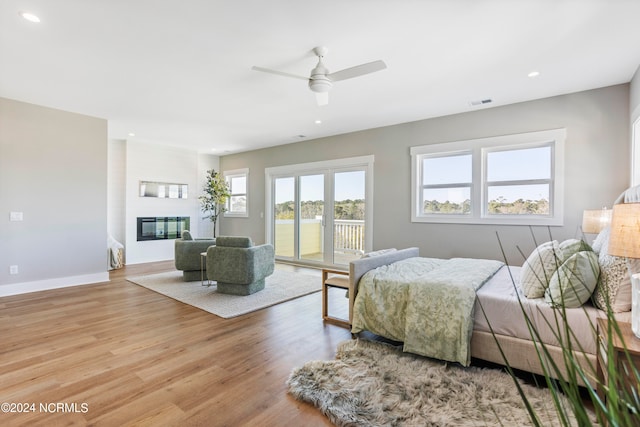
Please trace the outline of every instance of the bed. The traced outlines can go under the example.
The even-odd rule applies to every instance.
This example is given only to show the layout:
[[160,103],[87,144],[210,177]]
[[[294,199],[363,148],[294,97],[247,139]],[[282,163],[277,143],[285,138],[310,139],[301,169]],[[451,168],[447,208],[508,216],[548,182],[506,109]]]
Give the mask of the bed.
[[[558,331],[563,331],[564,318],[575,335],[570,338],[575,357],[585,372],[595,379],[597,344],[597,318],[606,318],[606,312],[601,309],[605,297],[611,301],[616,319],[628,322],[630,318],[630,282],[626,261],[609,256],[606,251],[609,229],[604,229],[590,247],[577,250],[581,254],[592,250],[589,260],[597,265],[596,282],[586,301],[575,307],[554,308],[548,298],[527,296],[531,289],[522,282],[523,269],[532,269],[528,263],[542,249],[537,248],[522,266],[509,266],[489,259],[487,264],[477,264],[477,260],[461,260],[471,262],[471,271],[479,268],[486,271],[471,279],[473,292],[471,307],[466,290],[443,304],[444,289],[459,287],[458,279],[446,284],[440,283],[440,276],[447,275],[431,272],[452,261],[420,257],[418,247],[389,251],[350,262],[349,278],[355,297],[352,309],[352,332],[355,336],[364,331],[403,343],[405,351],[459,363],[466,366],[475,358],[503,365],[507,359],[510,367],[542,375],[546,374],[538,355],[523,313],[527,313],[540,335],[536,340],[543,342],[564,378],[566,374],[562,344],[568,338],[557,339]],[[434,293],[422,293],[424,275],[436,276]],[[452,307],[462,307],[471,317],[468,324],[456,320],[464,314],[453,313]],[[572,242],[545,242],[553,248],[578,242],[574,238]],[[428,313],[438,309],[434,316],[446,320],[438,325]],[[454,344],[447,343],[443,353],[441,343],[432,343],[443,337]],[[446,273],[457,269],[456,263],[444,268]],[[633,271],[640,271],[640,265],[632,265]]]

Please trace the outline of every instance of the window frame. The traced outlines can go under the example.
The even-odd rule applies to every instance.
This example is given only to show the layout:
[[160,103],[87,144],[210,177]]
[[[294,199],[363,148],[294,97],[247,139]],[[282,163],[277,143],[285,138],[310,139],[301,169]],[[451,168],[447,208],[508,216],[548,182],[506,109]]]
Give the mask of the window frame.
[[[549,130],[434,144],[411,147],[411,221],[422,223],[496,224],[497,225],[531,225],[562,226],[564,222],[564,145],[566,137],[566,129]],[[487,156],[490,152],[514,150],[551,146],[551,176],[549,180],[549,191],[550,215],[521,215],[491,214],[487,213],[488,201],[489,184],[514,181],[496,181],[489,183],[487,179]],[[470,214],[426,214],[422,212],[423,173],[422,168],[423,159],[429,157],[440,157],[450,155],[461,155],[469,152],[472,156],[471,209]],[[540,180],[519,180],[523,183],[535,183]]]
[[[223,175],[229,187],[230,196],[227,200],[225,207],[227,209],[224,214],[225,217],[241,217],[245,218],[249,217],[249,168],[242,168],[244,169],[239,169],[227,171],[223,171]],[[244,194],[246,202],[245,207],[245,212],[235,212],[231,210],[231,197],[236,196],[242,196]],[[246,184],[245,193],[232,193],[231,179],[239,177],[244,177]]]

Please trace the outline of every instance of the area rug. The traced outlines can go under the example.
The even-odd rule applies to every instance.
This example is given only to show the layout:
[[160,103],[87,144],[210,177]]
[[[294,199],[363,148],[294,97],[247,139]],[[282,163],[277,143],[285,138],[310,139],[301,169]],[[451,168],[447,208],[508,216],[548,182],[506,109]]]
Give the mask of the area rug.
[[[289,393],[299,400],[311,403],[318,408],[337,426],[523,426],[533,425],[512,378],[503,371],[473,367],[467,368],[405,353],[401,349],[382,343],[359,339],[339,343],[335,361],[313,361],[293,370],[287,382]],[[522,384],[543,426],[559,426],[551,394],[548,389],[540,389],[530,385]]]
[[136,277],[127,278],[128,281],[147,288],[169,297],[224,318],[231,318],[255,311],[321,290],[321,278],[313,276],[276,269],[273,274],[266,278],[265,288],[259,292],[246,296],[240,296],[217,293],[215,282],[210,286],[202,286],[201,281],[187,282],[182,281],[182,271],[176,271]]

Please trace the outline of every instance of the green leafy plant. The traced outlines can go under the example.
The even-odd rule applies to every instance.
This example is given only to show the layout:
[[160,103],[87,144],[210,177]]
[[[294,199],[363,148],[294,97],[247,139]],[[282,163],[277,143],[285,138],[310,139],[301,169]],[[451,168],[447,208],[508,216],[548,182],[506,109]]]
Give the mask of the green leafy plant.
[[216,238],[216,224],[219,216],[227,210],[225,206],[227,200],[230,196],[229,186],[222,175],[213,169],[207,171],[206,182],[204,188],[204,194],[198,197],[201,205],[201,210],[207,215],[202,218],[205,219],[209,219],[213,224],[213,237]]
[[[520,299],[520,294],[516,293],[535,348],[536,354],[544,373],[544,383],[551,393],[560,424],[564,426],[572,426],[577,422],[579,426],[605,425],[627,427],[640,425],[640,389],[638,385],[631,387],[625,384],[631,379],[640,385],[640,374],[633,364],[631,356],[625,346],[624,355],[631,372],[619,372],[611,362],[606,367],[606,384],[601,383],[597,375],[597,367],[590,363],[579,363],[587,359],[585,351],[579,344],[567,320],[567,312],[563,304],[559,304],[554,313],[554,319],[544,319],[554,332],[555,337],[562,348],[562,366],[555,362],[548,347],[542,340],[540,334]],[[622,331],[607,297],[605,314],[607,318],[607,339],[598,350],[606,353],[607,360],[613,360],[614,348],[614,341],[624,342]],[[489,325],[508,372],[513,378],[534,425],[543,427],[535,410],[527,398],[495,334]],[[498,241],[505,261],[506,255],[498,235]],[[585,402],[589,402],[594,412],[585,408]],[[596,325],[591,325],[594,336],[598,333]]]

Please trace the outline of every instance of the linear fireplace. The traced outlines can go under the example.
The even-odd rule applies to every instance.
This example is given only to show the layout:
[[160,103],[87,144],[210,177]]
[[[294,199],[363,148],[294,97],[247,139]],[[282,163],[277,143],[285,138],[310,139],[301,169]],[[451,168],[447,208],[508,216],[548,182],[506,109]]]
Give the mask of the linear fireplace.
[[190,226],[190,217],[137,217],[137,241],[160,240],[173,239],[180,238],[183,230],[188,230]]

